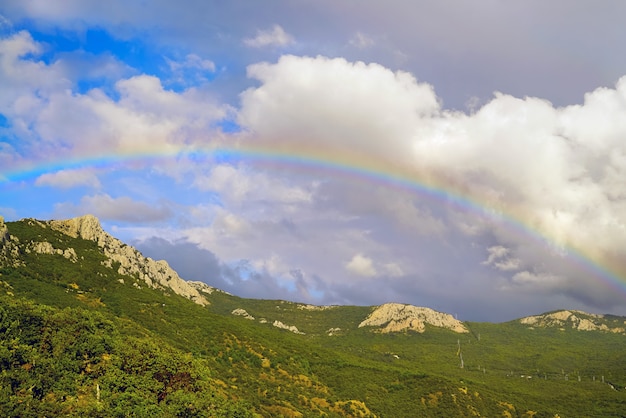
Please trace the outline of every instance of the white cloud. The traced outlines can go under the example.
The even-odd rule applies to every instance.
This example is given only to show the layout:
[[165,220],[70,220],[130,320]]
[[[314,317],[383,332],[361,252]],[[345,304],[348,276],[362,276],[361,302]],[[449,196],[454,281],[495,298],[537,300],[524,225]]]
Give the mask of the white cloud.
[[276,254],[273,254],[268,258],[260,260],[256,260],[252,262],[252,266],[258,271],[264,272],[274,277],[280,277],[288,274],[290,269],[288,265],[284,262],[280,256]]
[[216,69],[216,66],[214,62],[210,60],[201,58],[198,54],[189,54],[182,60],[175,60],[165,57],[167,63],[172,74],[170,82],[176,83],[185,86],[204,83],[209,80],[209,75],[215,73]]
[[404,275],[405,275],[405,273],[401,266],[396,263],[388,263],[383,265],[383,267],[385,274],[391,277],[400,277]]
[[267,203],[273,205],[296,205],[312,201],[312,194],[315,184],[291,185],[286,180],[260,172],[252,170],[244,165],[236,166],[221,164],[212,168],[208,175],[197,175],[193,184],[201,190],[210,190],[219,193],[220,197],[231,205],[240,206],[244,203],[248,205],[253,204]]
[[6,38],[0,39],[0,89],[3,93],[0,97],[0,110],[7,118],[16,118],[13,124],[26,127],[30,124],[40,107],[44,105],[43,99],[55,91],[63,91],[72,85],[59,66],[38,61],[32,58],[40,55],[43,50],[42,46],[33,40],[31,34],[25,31],[21,31]]
[[257,48],[271,46],[286,46],[294,43],[295,41],[292,35],[285,32],[283,28],[279,25],[274,25],[271,29],[265,30],[259,30],[254,38],[247,38],[243,41],[246,46]]
[[93,171],[80,169],[74,170],[69,169],[65,170],[61,170],[53,173],[46,173],[38,177],[35,181],[35,185],[40,186],[48,186],[64,188],[71,188],[81,186],[87,186],[93,188],[99,188],[101,184],[97,176]]
[[176,73],[180,71],[188,68],[202,70],[210,72],[214,72],[216,69],[215,63],[211,60],[203,59],[196,54],[188,54],[183,61],[176,61],[166,58],[166,62],[167,62],[169,66],[171,71]]
[[133,198],[125,196],[115,198],[105,193],[82,197],[78,206],[71,203],[62,203],[55,205],[55,211],[58,217],[69,217],[78,216],[86,214],[92,214],[106,221],[119,221],[139,223],[146,223],[162,221],[172,218],[173,212],[166,204],[162,203],[155,205],[144,202],[134,200]]
[[221,239],[228,238],[237,240],[240,239],[246,239],[252,232],[250,223],[243,218],[233,213],[227,212],[223,210],[219,210],[214,220],[211,228],[214,234],[217,234],[217,243],[221,237]]
[[[546,100],[530,97],[520,98],[498,93],[487,103],[470,114],[442,110],[431,86],[417,82],[410,74],[391,71],[377,64],[351,63],[341,59],[284,56],[275,64],[261,63],[249,67],[249,75],[262,84],[243,93],[240,121],[256,143],[287,153],[302,153],[344,164],[364,164],[366,170],[373,166],[385,173],[399,172],[419,181],[432,179],[437,187],[469,198],[474,202],[469,210],[461,208],[439,211],[432,221],[454,226],[458,233],[481,237],[491,234],[495,240],[485,264],[510,275],[527,265],[535,265],[535,273],[512,276],[520,283],[543,279],[577,297],[582,297],[587,288],[580,284],[590,271],[570,271],[575,277],[569,281],[556,280],[561,270],[551,251],[564,255],[571,246],[582,252],[594,262],[626,273],[626,266],[618,248],[626,248],[626,199],[620,179],[626,178],[626,118],[626,76],[612,88],[602,88],[586,95],[584,104],[558,108]],[[350,213],[365,216],[364,208],[373,206],[348,200],[349,192],[342,194],[339,188],[324,196]],[[395,205],[397,213],[410,213],[411,205]],[[367,271],[364,259],[356,258],[353,267],[361,263],[362,271]],[[371,192],[359,194],[362,201],[373,200]],[[394,245],[387,235],[384,245]],[[538,249],[529,251],[530,242]]]
[[12,27],[12,22],[9,20],[4,16],[0,14],[0,30],[3,30],[8,29]]
[[[206,139],[207,135],[215,131],[213,124],[231,111],[228,106],[217,104],[208,91],[191,88],[178,92],[165,89],[156,76],[140,75],[128,78],[119,78],[129,72],[129,68],[109,55],[95,55],[77,52],[59,54],[57,58],[48,63],[40,59],[43,49],[28,32],[22,31],[0,40],[0,110],[10,122],[12,133],[21,139],[15,152],[34,160],[45,159],[48,163],[56,158],[86,157],[107,154],[174,153],[184,145]],[[119,98],[111,98],[103,89],[95,88],[83,94],[72,91],[78,78],[116,80],[113,87]],[[191,53],[181,65],[209,71],[214,69],[211,62]]]
[[413,76],[404,72],[393,72],[377,64],[352,63],[340,58],[282,56],[276,64],[261,63],[248,67],[248,75],[263,82],[260,87],[247,90],[242,95],[242,105],[239,122],[256,135],[259,142],[270,141],[272,146],[281,149],[298,149],[304,153],[328,152],[332,150],[340,155],[347,153],[353,154],[355,159],[361,156],[385,160],[390,159],[403,163],[414,161],[410,147],[423,118],[439,113],[439,104],[431,85],[417,82]]
[[358,276],[366,277],[370,277],[375,276],[377,272],[374,266],[373,260],[361,254],[356,254],[345,265],[346,270]]
[[349,44],[355,47],[360,49],[364,49],[373,46],[375,43],[373,39],[365,34],[361,32],[356,32],[354,36],[350,39]]
[[510,257],[511,250],[505,247],[499,245],[487,248],[489,255],[487,260],[483,261],[482,264],[492,266],[499,270],[504,271],[518,270],[520,268],[521,262],[519,259]]
[[548,289],[554,290],[566,284],[568,282],[564,278],[548,273],[535,273],[527,271],[523,271],[515,274],[512,279],[513,283],[520,286],[526,286],[535,288]]

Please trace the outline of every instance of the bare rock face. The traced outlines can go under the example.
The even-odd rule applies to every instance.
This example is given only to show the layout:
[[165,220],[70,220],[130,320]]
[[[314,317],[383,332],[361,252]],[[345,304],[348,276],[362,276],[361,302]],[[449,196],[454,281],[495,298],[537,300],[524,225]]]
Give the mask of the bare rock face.
[[86,215],[81,217],[65,220],[53,220],[49,222],[51,228],[66,234],[75,238],[79,237],[84,239],[98,242],[100,244],[99,239],[105,239],[107,235],[102,228],[98,219],[92,215]]
[[605,331],[617,333],[625,333],[624,327],[610,327],[603,321],[605,317],[604,315],[593,314],[574,310],[564,310],[545,314],[526,317],[519,320],[520,324],[529,325],[535,327],[554,327],[563,329],[570,328],[582,331]]
[[212,294],[213,292],[217,292],[225,294],[230,295],[229,293],[220,289],[211,286],[203,282],[199,281],[187,281],[188,284],[196,289],[201,292],[203,292],[207,294]]
[[162,260],[156,261],[142,255],[139,251],[108,234],[102,228],[98,219],[92,215],[86,215],[81,217],[65,220],[57,220],[48,222],[51,228],[76,238],[80,237],[87,240],[95,241],[108,259],[104,264],[112,269],[115,265],[119,274],[130,275],[136,275],[153,288],[170,289],[175,293],[185,297],[201,305],[209,304],[208,300],[199,293],[198,289],[180,278],[167,262]]
[[231,312],[231,314],[237,316],[241,316],[245,318],[245,319],[254,320],[256,319],[245,310],[241,308],[237,308]]
[[29,253],[33,252],[39,254],[52,254],[61,255],[76,264],[78,258],[74,248],[69,248],[64,250],[55,248],[48,242],[43,242],[32,242],[27,245],[25,249],[26,252]]
[[4,217],[0,216],[0,243],[2,243],[8,240],[9,238],[8,228],[4,222]]
[[296,334],[304,334],[303,332],[299,331],[297,327],[292,325],[292,326],[287,325],[281,322],[282,321],[275,320],[272,325],[277,328],[284,329]]
[[393,303],[388,303],[377,307],[366,319],[359,324],[359,328],[367,326],[380,327],[380,332],[384,333],[405,331],[410,330],[422,333],[426,328],[426,324],[448,329],[458,333],[465,333],[469,332],[462,322],[455,319],[452,315],[435,311],[429,308]]
[[17,244],[18,241],[16,237],[9,235],[8,228],[4,221],[4,217],[0,216],[0,266],[9,265],[17,267],[23,264],[19,259],[19,250]]
[[297,308],[301,310],[316,311],[330,310],[331,309],[337,308],[337,306],[333,305],[321,305],[301,304],[297,304]]

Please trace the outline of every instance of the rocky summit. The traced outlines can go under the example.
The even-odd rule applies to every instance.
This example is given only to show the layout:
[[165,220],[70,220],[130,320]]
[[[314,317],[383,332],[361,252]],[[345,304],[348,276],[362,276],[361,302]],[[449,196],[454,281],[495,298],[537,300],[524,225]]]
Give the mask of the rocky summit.
[[[107,258],[103,263],[107,267],[116,269],[119,274],[136,276],[151,288],[168,289],[201,305],[205,305],[209,303],[205,296],[200,292],[198,287],[190,284],[184,280],[163,260],[156,261],[148,257],[144,257],[139,251],[105,232],[97,218],[91,214],[79,217],[65,220],[39,221],[31,219],[25,221],[38,225],[43,228],[50,228],[74,238],[80,238],[96,242],[100,249]],[[19,260],[16,256],[10,258],[5,255],[9,252],[15,252],[18,245],[25,253],[54,254],[61,255],[74,262],[78,261],[74,248],[55,248],[50,242],[27,242],[21,243],[9,235],[3,219],[0,223],[0,246],[5,259]]]
[[384,333],[397,332],[409,330],[421,333],[426,330],[426,324],[451,330],[458,333],[465,333],[469,332],[463,323],[459,321],[449,314],[438,312],[429,308],[395,303],[388,303],[379,306],[363,321],[359,325],[359,327],[380,327],[380,332]]
[[560,311],[546,313],[541,315],[531,316],[519,319],[520,323],[531,327],[544,328],[549,328],[551,327],[563,329],[569,328],[581,331],[602,331],[625,334],[626,321],[622,318],[616,317],[612,318],[605,315],[595,314],[574,310],[562,310]]

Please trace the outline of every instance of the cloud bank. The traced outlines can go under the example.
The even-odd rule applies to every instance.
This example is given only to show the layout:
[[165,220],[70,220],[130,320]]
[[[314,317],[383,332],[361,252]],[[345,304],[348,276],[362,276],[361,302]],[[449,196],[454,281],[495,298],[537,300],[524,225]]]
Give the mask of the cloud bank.
[[[205,25],[195,24],[204,6],[192,13],[159,3],[147,14],[134,2],[104,8],[94,2],[55,3],[8,2],[0,11],[5,16],[0,46],[0,178],[4,187],[0,206],[6,214],[33,216],[32,212],[61,217],[92,213],[123,238],[134,241],[151,257],[168,259],[186,279],[201,279],[238,295],[322,303],[376,304],[395,301],[424,305],[474,319],[502,319],[564,307],[625,314],[626,240],[626,76],[618,57],[602,56],[607,73],[621,72],[609,83],[590,68],[588,79],[574,70],[547,86],[542,71],[558,74],[577,65],[558,66],[552,52],[569,45],[547,33],[542,47],[518,38],[533,14],[526,7],[497,5],[500,21],[478,6],[475,21],[447,15],[439,4],[384,8],[368,0],[340,26],[339,15],[347,16],[343,3],[328,10],[304,5],[311,16],[325,16],[328,35],[307,22],[306,17],[286,7],[278,17],[259,10],[255,19],[242,18],[228,27],[211,14]],[[56,51],[45,39],[47,26],[88,35],[97,26],[112,48]],[[144,68],[117,49],[130,45],[140,54],[147,38],[154,40],[156,64]],[[543,5],[536,29],[546,31],[557,7]],[[572,100],[570,87],[583,77],[588,91]],[[573,24],[586,22],[588,10],[572,10]],[[614,39],[594,22],[598,37],[613,46]],[[25,16],[31,17],[33,28],[12,25]],[[219,155],[209,152],[217,147],[245,152]],[[441,21],[456,23],[448,34],[441,33]],[[167,30],[155,30],[168,12]],[[528,68],[527,61],[554,68]],[[259,149],[269,158],[252,158]],[[286,32],[280,24],[295,19]]]

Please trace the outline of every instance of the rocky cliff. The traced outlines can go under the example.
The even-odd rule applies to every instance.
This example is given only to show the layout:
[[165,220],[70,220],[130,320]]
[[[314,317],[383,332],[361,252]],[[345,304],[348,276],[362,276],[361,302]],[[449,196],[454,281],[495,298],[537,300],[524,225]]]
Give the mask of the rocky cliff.
[[604,331],[618,333],[625,333],[626,321],[622,318],[610,318],[605,315],[594,314],[573,310],[564,310],[553,312],[519,319],[519,323],[533,327],[543,327],[541,328],[553,327],[561,329],[573,329],[583,331]]
[[0,216],[0,243],[1,243],[7,240],[9,237],[8,229],[5,223],[4,222],[4,217]]
[[[98,219],[90,214],[81,217],[65,220],[53,220],[46,223],[53,229],[75,238],[81,238],[96,242],[107,258],[105,265],[112,268],[117,267],[118,273],[128,275],[136,275],[148,285],[153,288],[170,289],[175,293],[185,297],[201,305],[208,305],[208,301],[198,290],[195,286],[191,285],[179,277],[177,273],[164,260],[156,261],[142,255],[139,251],[108,234],[102,228]],[[33,250],[40,250],[46,253],[54,253],[55,249],[42,243],[37,243]],[[76,254],[71,252],[61,254],[71,259]]]
[[4,221],[4,217],[0,216],[0,266],[7,265],[12,265],[17,267],[20,263],[18,256],[19,252],[18,248],[16,244],[16,239],[10,235],[7,226]]
[[359,324],[359,328],[367,326],[374,327],[378,327],[380,332],[385,333],[405,331],[410,330],[422,333],[426,328],[426,324],[451,330],[458,333],[464,333],[469,332],[463,323],[454,318],[452,315],[435,311],[429,308],[415,306],[395,303],[388,303],[379,306],[363,321]]

